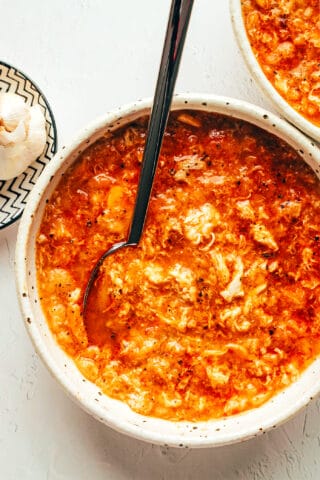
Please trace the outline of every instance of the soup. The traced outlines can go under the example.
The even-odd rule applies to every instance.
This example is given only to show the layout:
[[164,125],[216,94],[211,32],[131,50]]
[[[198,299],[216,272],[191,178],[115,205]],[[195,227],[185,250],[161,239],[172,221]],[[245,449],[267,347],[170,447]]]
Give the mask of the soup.
[[246,29],[252,49],[266,76],[284,99],[299,113],[316,125],[320,127],[320,8],[318,0],[243,0],[241,4]]
[[183,420],[196,421],[231,415],[259,406],[285,387],[291,384],[319,353],[320,325],[320,189],[317,177],[294,150],[276,137],[246,122],[213,113],[183,110],[171,113],[160,157],[144,232],[139,246],[122,249],[106,259],[94,288],[85,323],[82,314],[82,300],[90,273],[100,255],[114,243],[125,240],[132,216],[148,121],[147,116],[104,136],[86,149],[64,175],[47,204],[37,238],[36,254],[39,297],[49,325],[58,343],[74,360],[82,374],[97,385],[104,394],[127,403],[133,410],[142,414],[177,421]]

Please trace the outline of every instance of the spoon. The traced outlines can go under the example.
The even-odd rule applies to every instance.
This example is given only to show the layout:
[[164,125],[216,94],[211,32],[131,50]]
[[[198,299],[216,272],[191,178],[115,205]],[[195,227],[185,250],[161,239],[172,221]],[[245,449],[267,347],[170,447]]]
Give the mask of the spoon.
[[193,0],[172,0],[162,55],[149,123],[141,170],[133,216],[127,241],[114,244],[111,248],[104,252],[97,262],[90,275],[86,288],[83,300],[83,315],[86,327],[87,309],[90,295],[102,264],[107,257],[122,248],[130,246],[137,246],[142,235],[144,226],[155,173],[164,133],[168,117],[174,88],[192,8]]

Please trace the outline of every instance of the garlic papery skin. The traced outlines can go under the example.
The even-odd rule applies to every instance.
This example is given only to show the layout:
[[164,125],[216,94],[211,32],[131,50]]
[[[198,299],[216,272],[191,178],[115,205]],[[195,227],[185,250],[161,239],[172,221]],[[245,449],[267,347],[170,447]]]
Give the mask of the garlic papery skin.
[[27,106],[22,98],[15,94],[9,93],[0,94],[0,180],[6,180],[11,179],[19,175],[35,160],[40,156],[44,149],[46,142],[46,138],[45,119],[40,106],[36,105],[31,107]]

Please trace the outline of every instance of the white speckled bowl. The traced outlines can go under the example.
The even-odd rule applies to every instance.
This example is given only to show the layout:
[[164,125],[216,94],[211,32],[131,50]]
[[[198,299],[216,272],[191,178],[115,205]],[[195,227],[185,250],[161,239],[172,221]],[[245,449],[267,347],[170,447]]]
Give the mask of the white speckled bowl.
[[[259,408],[248,411],[242,414],[222,419],[196,423],[186,422],[172,422],[143,416],[133,412],[127,405],[99,393],[99,389],[93,384],[85,380],[72,361],[57,344],[48,327],[40,306],[38,298],[35,265],[35,240],[46,203],[66,169],[71,165],[81,151],[108,130],[112,130],[149,112],[151,102],[144,100],[108,113],[83,131],[69,147],[61,149],[42,174],[31,194],[19,227],[16,251],[16,277],[19,300],[26,327],[38,353],[54,377],[58,380],[65,390],[78,404],[95,417],[109,426],[133,437],[158,444],[185,447],[203,447],[223,445],[248,439],[278,425],[292,416],[309,402],[320,390],[320,359],[316,360],[305,372],[298,381]],[[246,120],[282,138],[295,148],[320,177],[320,151],[309,139],[285,121],[262,109],[241,101],[216,96],[188,94],[175,97],[172,109],[187,108],[220,113]]]
[[244,59],[250,72],[262,90],[273,103],[277,111],[298,128],[317,141],[320,142],[320,128],[301,115],[292,107],[285,100],[278,92],[265,75],[252,50],[246,31],[242,14],[241,5],[241,0],[230,0],[230,10],[233,28],[238,45]]

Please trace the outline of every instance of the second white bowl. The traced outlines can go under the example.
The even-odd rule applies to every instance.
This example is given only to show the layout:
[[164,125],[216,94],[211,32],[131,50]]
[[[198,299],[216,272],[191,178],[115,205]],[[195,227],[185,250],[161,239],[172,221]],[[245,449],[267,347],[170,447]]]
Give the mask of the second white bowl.
[[255,56],[250,44],[247,34],[242,13],[241,0],[230,0],[230,11],[232,23],[235,35],[240,51],[250,72],[266,96],[273,102],[274,106],[279,113],[298,128],[317,141],[320,142],[320,128],[298,113],[278,92],[265,75],[260,65]]

